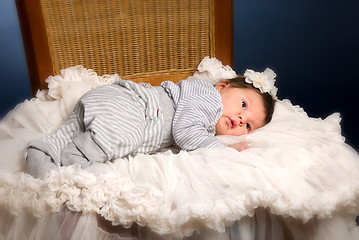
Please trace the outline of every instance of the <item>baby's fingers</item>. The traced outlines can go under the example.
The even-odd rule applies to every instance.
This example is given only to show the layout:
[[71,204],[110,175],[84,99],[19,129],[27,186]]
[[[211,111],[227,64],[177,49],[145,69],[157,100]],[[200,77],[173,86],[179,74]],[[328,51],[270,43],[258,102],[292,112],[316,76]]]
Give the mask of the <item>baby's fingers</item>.
[[238,142],[240,143],[237,143],[229,145],[229,147],[236,149],[238,151],[242,151],[249,148],[249,145],[247,143],[243,142]]

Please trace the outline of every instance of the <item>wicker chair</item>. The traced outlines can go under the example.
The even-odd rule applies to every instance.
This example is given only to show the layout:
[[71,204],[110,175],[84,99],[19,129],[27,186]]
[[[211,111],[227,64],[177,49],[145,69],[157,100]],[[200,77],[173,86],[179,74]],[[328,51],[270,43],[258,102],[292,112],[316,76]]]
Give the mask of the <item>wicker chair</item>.
[[232,66],[233,50],[232,35],[232,0],[78,0],[16,0],[23,37],[32,89],[34,94],[39,89],[46,88],[45,79],[51,75],[58,74],[61,69],[76,65],[82,65],[93,70],[100,75],[117,73],[121,78],[137,81],[149,82],[154,85],[158,85],[162,80],[170,80],[177,81],[185,78],[193,73],[201,60],[206,56],[216,57],[224,63]]

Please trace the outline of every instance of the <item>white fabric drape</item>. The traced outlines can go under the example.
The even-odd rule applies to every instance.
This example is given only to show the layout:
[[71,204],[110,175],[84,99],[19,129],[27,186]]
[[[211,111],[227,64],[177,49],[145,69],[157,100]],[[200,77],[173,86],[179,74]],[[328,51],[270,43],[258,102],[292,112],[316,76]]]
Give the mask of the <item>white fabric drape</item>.
[[[24,168],[23,149],[28,141],[40,138],[54,131],[66,117],[82,94],[102,84],[107,84],[119,79],[117,75],[98,76],[93,71],[78,66],[62,70],[60,75],[48,78],[49,89],[38,92],[37,97],[20,104],[0,122],[0,199],[1,213],[0,222],[1,236],[5,239],[43,239],[42,236],[51,236],[55,239],[61,239],[61,234],[69,234],[63,239],[101,239],[126,239],[134,236],[112,234],[97,224],[97,215],[115,224],[130,227],[134,222],[139,226],[136,235],[154,239],[166,239],[187,237],[191,239],[268,239],[319,239],[354,239],[359,235],[354,218],[359,212],[359,154],[345,143],[341,134],[339,114],[333,114],[325,119],[310,118],[301,107],[291,105],[289,100],[279,100],[271,123],[249,135],[238,137],[222,136],[217,138],[225,144],[246,140],[250,148],[241,153],[229,148],[201,149],[190,152],[168,149],[153,155],[140,154],[126,159],[118,159],[110,163],[93,165],[84,170],[77,166],[63,167],[52,173],[44,180],[35,179],[23,172]],[[208,78],[213,83],[218,80],[236,74],[228,67],[224,67],[218,60],[205,58],[199,67],[196,78]],[[335,238],[345,235],[349,238]]]

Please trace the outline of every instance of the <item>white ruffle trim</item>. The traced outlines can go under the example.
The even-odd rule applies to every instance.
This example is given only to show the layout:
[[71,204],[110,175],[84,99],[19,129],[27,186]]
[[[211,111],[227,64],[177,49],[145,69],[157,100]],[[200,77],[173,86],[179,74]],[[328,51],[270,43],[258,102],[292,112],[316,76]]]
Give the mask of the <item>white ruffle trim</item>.
[[[65,206],[74,211],[100,214],[115,225],[119,224],[129,226],[134,222],[147,226],[159,234],[172,234],[176,236],[188,236],[195,230],[203,226],[223,233],[225,227],[246,216],[251,216],[257,207],[269,208],[273,214],[292,217],[307,221],[314,217],[327,218],[337,214],[354,218],[359,211],[359,158],[357,152],[345,143],[340,131],[340,114],[333,114],[325,119],[310,118],[300,107],[292,105],[288,100],[278,101],[273,119],[271,123],[249,135],[238,137],[223,136],[217,137],[225,144],[246,140],[250,146],[248,150],[238,152],[230,148],[200,149],[191,152],[181,151],[177,154],[167,151],[152,155],[139,154],[128,159],[118,159],[111,163],[93,165],[85,170],[77,166],[63,167],[58,171],[51,172],[46,180],[39,180],[21,172],[24,168],[22,152],[27,142],[53,132],[65,118],[77,100],[81,95],[97,86],[110,83],[118,79],[117,75],[98,77],[93,71],[78,66],[61,71],[60,75],[47,79],[50,89],[39,92],[36,98],[18,105],[0,124],[0,166],[2,170],[0,177],[0,204],[15,216],[26,210],[39,217],[51,212],[58,212]],[[211,72],[212,80],[217,81],[234,73],[231,68],[223,68],[219,62],[209,58],[202,61],[197,76],[203,73],[207,76]]]

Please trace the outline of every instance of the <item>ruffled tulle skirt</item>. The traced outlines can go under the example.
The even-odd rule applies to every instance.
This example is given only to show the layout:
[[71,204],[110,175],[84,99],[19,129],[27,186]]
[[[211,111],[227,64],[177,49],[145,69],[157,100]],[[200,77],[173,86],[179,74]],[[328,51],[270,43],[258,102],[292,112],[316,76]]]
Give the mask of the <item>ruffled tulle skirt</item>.
[[[218,139],[225,144],[246,141],[250,148],[240,153],[230,148],[199,149],[189,152],[172,149],[165,149],[153,155],[139,154],[135,156],[102,164],[95,164],[84,170],[78,166],[62,167],[43,180],[35,179],[23,172],[25,167],[23,150],[28,142],[51,133],[62,123],[82,94],[100,85],[114,82],[119,76],[98,76],[92,71],[78,66],[61,71],[60,75],[48,78],[49,90],[40,91],[36,97],[19,105],[0,122],[0,235],[2,239],[218,239],[359,239],[359,233],[354,220],[359,211],[359,154],[345,143],[341,134],[339,114],[333,114],[325,119],[309,118],[304,110],[287,100],[279,100],[271,123],[251,134],[239,137],[222,136]],[[213,79],[233,74],[232,70],[211,59],[205,59],[195,77]]]

